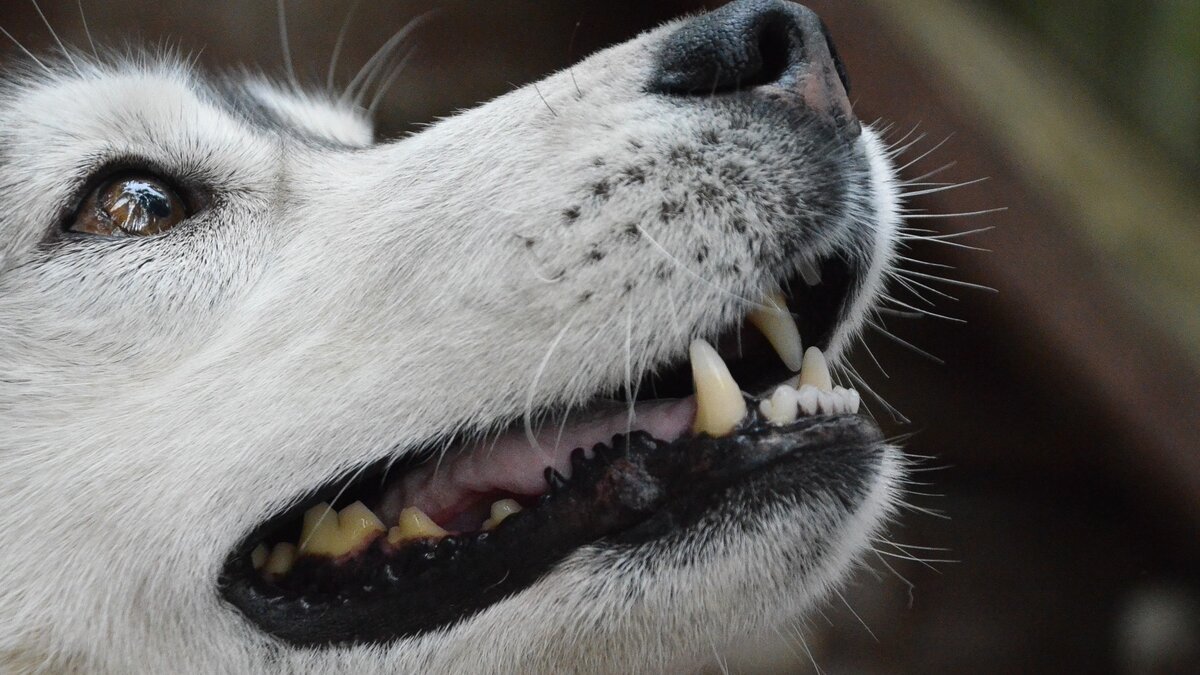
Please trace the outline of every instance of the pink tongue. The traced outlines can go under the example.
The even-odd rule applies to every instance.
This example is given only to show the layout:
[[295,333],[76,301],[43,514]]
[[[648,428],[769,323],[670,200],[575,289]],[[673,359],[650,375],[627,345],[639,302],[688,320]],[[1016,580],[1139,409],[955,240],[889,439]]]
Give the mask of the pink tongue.
[[534,447],[523,431],[510,432],[493,440],[480,442],[451,452],[439,464],[436,459],[408,474],[387,490],[379,511],[389,521],[394,520],[403,508],[415,505],[439,523],[444,523],[483,497],[498,493],[532,496],[543,494],[547,488],[544,471],[549,466],[566,476],[570,476],[570,453],[578,447],[589,452],[597,443],[609,443],[614,435],[643,430],[659,440],[673,441],[689,430],[695,415],[695,397],[680,400],[637,403],[631,425],[628,408],[622,407],[618,412],[591,417],[580,422],[569,422],[565,428],[550,423],[535,435],[537,443]]

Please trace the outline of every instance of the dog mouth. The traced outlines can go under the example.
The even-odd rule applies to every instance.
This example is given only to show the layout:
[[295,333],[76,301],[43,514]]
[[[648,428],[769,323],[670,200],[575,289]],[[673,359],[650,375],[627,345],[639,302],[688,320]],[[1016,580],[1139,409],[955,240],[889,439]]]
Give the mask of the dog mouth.
[[261,630],[291,644],[303,646],[386,642],[449,626],[534,584],[576,549],[591,545],[635,545],[689,528],[753,480],[757,485],[803,454],[878,442],[878,428],[858,415],[859,393],[833,384],[824,354],[864,276],[850,255],[834,254],[818,262],[807,262],[739,322],[710,342],[695,340],[686,355],[646,376],[626,401],[599,400],[538,431],[515,419],[506,432],[484,438],[460,438],[434,444],[399,461],[389,457],[324,485],[254,530],[228,557],[218,583],[223,597]]

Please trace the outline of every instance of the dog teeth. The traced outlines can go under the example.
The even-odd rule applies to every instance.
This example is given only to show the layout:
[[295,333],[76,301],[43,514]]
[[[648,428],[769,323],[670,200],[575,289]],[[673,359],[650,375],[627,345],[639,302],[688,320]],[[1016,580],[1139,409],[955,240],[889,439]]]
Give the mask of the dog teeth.
[[297,556],[297,550],[294,544],[286,542],[279,542],[274,545],[271,550],[264,563],[262,571],[267,574],[272,575],[285,575],[291,570]]
[[511,499],[503,499],[493,503],[491,507],[490,516],[482,525],[482,530],[489,531],[495,529],[498,525],[510,516],[523,510],[520,504]]
[[810,384],[799,387],[797,397],[798,407],[807,415],[817,415],[820,409],[820,393],[818,389]]
[[253,569],[256,570],[260,570],[264,567],[269,555],[269,551],[265,545],[260,542],[253,550],[250,557]]
[[760,402],[760,411],[769,422],[776,425],[782,425],[795,421],[799,410],[798,406],[797,391],[789,385],[782,385],[775,390],[771,397]]
[[361,501],[356,501],[343,509],[339,514],[339,523],[343,540],[350,546],[350,550],[361,548],[387,529],[384,524],[370,508],[366,507]]
[[785,365],[793,372],[800,371],[804,354],[800,334],[794,318],[787,307],[786,301],[781,292],[776,291],[763,299],[761,304],[765,306],[757,308],[748,315],[747,319],[753,325],[766,337],[778,354]]
[[805,354],[803,367],[800,373],[798,387],[790,383],[778,386],[771,395],[759,403],[759,411],[768,422],[778,426],[793,422],[799,414],[809,415],[826,414],[858,414],[862,398],[856,390],[833,385],[827,362],[822,352],[816,348],[810,348]]
[[384,532],[386,528],[374,513],[360,502],[356,502],[343,509],[340,513],[335,511],[325,502],[311,508],[305,513],[298,552],[302,555],[320,555],[338,557],[359,549],[370,543],[378,534]]
[[401,511],[398,521],[398,525],[390,528],[387,534],[387,543],[395,545],[405,542],[423,539],[438,539],[446,536],[448,532],[435,523],[431,518],[418,508],[414,507],[407,507]]
[[703,433],[713,437],[725,436],[746,416],[747,408],[738,384],[733,378],[724,362],[713,347],[704,340],[695,340],[690,347],[690,354],[697,409],[693,430],[696,434]]
[[811,385],[823,392],[832,392],[833,386],[828,364],[822,351],[815,347],[810,347],[804,354],[799,380],[800,389],[805,385]]

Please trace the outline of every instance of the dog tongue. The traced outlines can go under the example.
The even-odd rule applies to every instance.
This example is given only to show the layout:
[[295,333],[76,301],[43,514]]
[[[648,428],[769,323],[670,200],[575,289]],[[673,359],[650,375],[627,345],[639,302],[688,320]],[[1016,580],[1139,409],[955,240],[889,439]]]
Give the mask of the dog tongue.
[[523,430],[511,431],[496,438],[449,450],[445,458],[434,460],[410,472],[387,489],[378,511],[385,522],[393,522],[403,508],[416,507],[440,523],[446,523],[483,498],[502,493],[521,496],[537,496],[548,490],[544,470],[549,467],[569,477],[571,452],[578,447],[589,453],[595,445],[610,442],[615,435],[642,430],[659,440],[672,442],[691,429],[696,413],[695,397],[680,400],[656,400],[636,404],[631,417],[628,406],[617,405],[602,411],[594,410],[570,420],[565,426],[549,425],[535,433],[533,444]]

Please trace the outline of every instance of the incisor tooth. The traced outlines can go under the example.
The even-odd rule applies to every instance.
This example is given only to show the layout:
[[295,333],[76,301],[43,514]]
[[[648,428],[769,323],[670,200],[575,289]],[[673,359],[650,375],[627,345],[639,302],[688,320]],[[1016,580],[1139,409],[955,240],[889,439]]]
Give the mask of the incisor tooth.
[[482,525],[483,530],[492,530],[510,516],[523,510],[519,503],[511,499],[503,499],[493,503],[491,507],[490,516]]
[[801,385],[811,385],[823,392],[832,392],[832,381],[827,361],[819,348],[811,347],[804,354],[799,383]]
[[797,391],[786,385],[777,388],[770,398],[763,401],[760,405],[760,410],[770,423],[777,425],[787,424],[795,421],[798,411]]
[[784,296],[778,291],[762,299],[762,304],[766,306],[757,308],[748,315],[748,320],[767,338],[789,370],[798,372],[802,366],[803,351],[800,333],[793,316],[788,310]]
[[807,415],[814,415],[818,412],[820,392],[813,385],[805,385],[798,390],[797,399],[799,408]]
[[319,504],[309,509],[305,514],[299,545],[299,553],[303,555],[321,555],[337,557],[358,549],[373,540],[374,536],[386,529],[383,524],[368,507],[358,501],[342,509],[340,513],[335,511],[326,503]]
[[296,557],[296,548],[293,544],[285,542],[279,542],[274,545],[266,559],[263,567],[263,571],[268,574],[277,575],[284,575],[290,572]]
[[855,390],[851,388],[848,392],[848,412],[852,414],[857,414],[859,411],[861,403],[861,395]]
[[393,545],[408,541],[420,539],[440,538],[446,536],[448,532],[436,524],[431,518],[418,508],[414,507],[407,507],[401,511],[398,521],[398,525],[390,528],[387,535],[387,542]]
[[723,436],[731,432],[746,414],[747,408],[739,388],[722,359],[710,344],[702,340],[696,340],[691,344],[690,355],[695,391],[697,411],[693,429],[694,433],[704,433],[714,437]]

